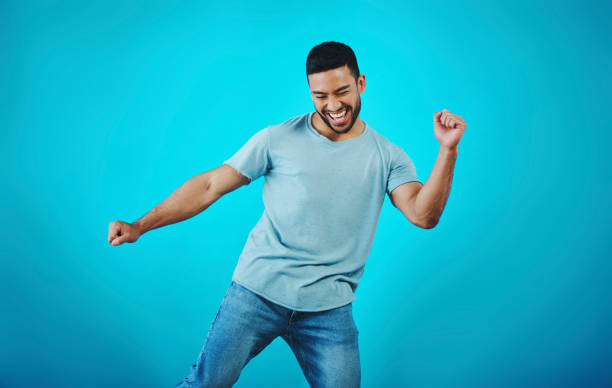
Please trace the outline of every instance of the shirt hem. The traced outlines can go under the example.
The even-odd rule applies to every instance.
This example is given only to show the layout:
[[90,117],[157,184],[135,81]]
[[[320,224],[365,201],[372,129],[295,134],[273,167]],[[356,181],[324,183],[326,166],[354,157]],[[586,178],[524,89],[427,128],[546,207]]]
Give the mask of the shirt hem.
[[251,176],[248,174],[240,170],[233,162],[225,161],[222,163],[229,166],[234,170],[248,179],[249,179],[249,183],[253,180]]
[[423,184],[421,180],[417,178],[412,178],[414,179],[402,180],[398,181],[397,183],[393,182],[393,183],[389,185],[390,190],[387,190],[388,194],[390,195],[393,190],[405,183],[416,182]]
[[288,305],[284,303],[279,301],[275,298],[270,297],[266,294],[256,289],[249,285],[245,284],[240,280],[240,281],[235,278],[231,278],[234,282],[242,286],[264,298],[274,303],[291,310],[307,312],[317,312],[329,310],[341,307],[351,303],[357,299],[354,296],[350,301],[346,302],[342,302],[341,304],[330,307],[326,307],[319,309],[313,310],[309,309],[307,310]]

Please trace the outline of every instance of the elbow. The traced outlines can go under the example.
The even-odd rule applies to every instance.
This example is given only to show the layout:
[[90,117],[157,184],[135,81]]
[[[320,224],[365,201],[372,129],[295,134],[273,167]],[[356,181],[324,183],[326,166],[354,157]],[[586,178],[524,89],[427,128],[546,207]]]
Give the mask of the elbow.
[[438,224],[439,220],[439,218],[427,218],[429,219],[420,220],[419,222],[415,223],[416,225],[417,226],[423,229],[432,229]]
[[202,211],[205,209],[213,203],[221,196],[216,189],[213,178],[209,172],[205,172],[197,176],[198,182],[198,191],[200,199]]
[[419,208],[418,209],[414,200],[411,205],[403,208],[402,211],[406,218],[412,223],[416,226],[423,229],[431,229],[435,227],[438,223],[442,213],[434,210],[436,209],[428,208],[425,209]]
[[432,229],[438,224],[437,220],[436,222],[431,222],[427,224],[425,224],[420,228],[427,229]]
[[413,224],[418,227],[424,229],[431,229],[435,227],[438,223],[440,217],[431,214],[429,215],[418,215],[413,212],[404,212],[404,216]]

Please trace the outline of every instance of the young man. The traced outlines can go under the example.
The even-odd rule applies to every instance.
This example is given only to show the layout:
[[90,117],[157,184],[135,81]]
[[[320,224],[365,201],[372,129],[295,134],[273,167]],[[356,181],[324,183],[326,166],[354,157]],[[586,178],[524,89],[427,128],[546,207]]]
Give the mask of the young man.
[[132,224],[116,221],[110,222],[108,240],[113,246],[135,241],[146,231],[193,217],[224,195],[264,175],[263,197],[265,208],[263,215],[250,233],[233,275],[231,284],[211,325],[203,347],[189,375],[178,387],[230,387],[236,382],[244,366],[279,335],[289,344],[311,387],[359,387],[361,377],[358,344],[358,331],[353,320],[352,301],[373,242],[381,208],[386,194],[407,219],[420,228],[433,228],[438,222],[449,194],[458,144],[467,125],[462,118],[444,109],[433,116],[434,133],[440,144],[440,150],[431,175],[424,185],[417,179],[415,166],[403,149],[389,141],[360,119],[361,95],[365,88],[365,76],[360,74],[354,53],[348,46],[335,42],[325,42],[311,49],[306,62],[306,73],[316,112],[301,115],[256,132],[239,151],[219,167],[193,177],[147,214]]

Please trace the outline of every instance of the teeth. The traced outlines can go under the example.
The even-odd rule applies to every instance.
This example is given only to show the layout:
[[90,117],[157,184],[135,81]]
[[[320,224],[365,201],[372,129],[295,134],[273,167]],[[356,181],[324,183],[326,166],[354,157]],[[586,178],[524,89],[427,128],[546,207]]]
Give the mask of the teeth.
[[345,113],[346,113],[346,109],[344,110],[340,113],[336,114],[329,112],[331,113],[329,113],[332,118],[336,119],[344,117]]

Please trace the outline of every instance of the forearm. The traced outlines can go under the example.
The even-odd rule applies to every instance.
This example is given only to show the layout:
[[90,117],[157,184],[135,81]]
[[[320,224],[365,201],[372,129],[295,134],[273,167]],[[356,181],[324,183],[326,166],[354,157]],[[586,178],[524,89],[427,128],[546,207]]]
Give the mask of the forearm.
[[431,228],[437,224],[441,216],[447,201],[450,192],[455,163],[458,153],[457,147],[449,148],[441,146],[438,156],[431,173],[429,177],[415,198],[414,207],[416,216],[423,221],[423,224]]
[[211,189],[209,172],[204,172],[191,178],[178,188],[167,198],[142,217],[133,223],[139,230],[143,234],[153,229],[179,222],[197,215],[211,205],[218,197]]

